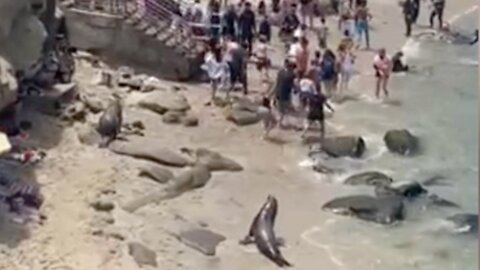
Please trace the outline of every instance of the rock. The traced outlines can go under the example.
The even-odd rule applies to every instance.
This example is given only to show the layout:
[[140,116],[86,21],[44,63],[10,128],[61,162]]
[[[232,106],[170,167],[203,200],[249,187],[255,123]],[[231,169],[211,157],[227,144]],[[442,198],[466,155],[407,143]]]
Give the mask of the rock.
[[404,211],[403,198],[398,196],[393,196],[377,198],[371,196],[361,195],[354,195],[350,196],[342,197],[331,200],[322,206],[322,209],[336,214],[352,216],[362,220],[373,222],[386,225],[391,224],[404,219]]
[[142,138],[134,137],[135,138],[130,138],[128,142],[116,141],[110,144],[109,149],[115,153],[153,161],[165,165],[169,166],[182,167],[189,165],[190,163],[188,160],[179,154],[165,148],[161,147],[159,142],[154,140]]
[[75,102],[67,107],[64,111],[61,117],[62,120],[70,122],[75,121],[81,121],[81,122],[85,121],[85,118],[87,113],[85,104],[81,102]]
[[171,124],[175,124],[180,123],[181,119],[183,115],[181,112],[172,111],[168,111],[163,115],[162,120],[163,123]]
[[216,248],[218,244],[226,239],[223,235],[218,234],[206,229],[200,228],[202,229],[194,229],[186,230],[181,232],[178,237],[181,242],[190,247],[208,256],[214,256],[216,252]]
[[89,146],[98,145],[101,141],[102,140],[100,135],[97,131],[96,128],[89,124],[86,124],[79,127],[77,127],[77,136],[79,140],[82,144],[89,145]]
[[190,115],[186,115],[188,116],[183,117],[181,121],[183,125],[183,126],[188,127],[195,127],[199,125],[199,120],[196,116]]
[[238,98],[233,102],[232,107],[233,110],[242,111],[248,111],[254,113],[256,113],[258,110],[259,105],[247,98]]
[[142,92],[151,92],[157,90],[164,91],[166,90],[163,86],[162,82],[158,79],[154,77],[147,77],[143,82],[142,86],[140,90]]
[[219,97],[215,97],[213,100],[213,104],[218,107],[222,108],[226,107],[229,103],[228,101],[224,99]]
[[81,95],[80,98],[81,100],[92,113],[98,113],[104,110],[106,110],[105,109],[107,105],[99,98],[91,94],[83,94],[85,95]]
[[250,125],[258,123],[261,119],[258,113],[244,110],[236,110],[232,108],[228,108],[225,114],[227,120],[232,122],[239,126],[243,126]]
[[374,171],[368,171],[370,172],[365,172],[352,175],[347,178],[343,181],[344,184],[351,185],[368,185],[372,186],[383,185],[388,185],[393,182],[392,178],[380,172]]
[[159,183],[165,183],[174,177],[174,174],[169,170],[159,165],[153,164],[148,164],[141,166],[139,169],[139,175],[148,177],[155,181]]
[[17,92],[18,86],[13,69],[9,62],[7,62],[4,58],[0,56],[0,96],[2,97],[0,100],[0,112],[11,105],[16,101],[17,97]]
[[135,261],[139,266],[148,265],[156,267],[157,265],[156,257],[156,253],[142,244],[137,242],[132,242],[128,243],[128,249],[129,255],[133,257]]
[[126,80],[125,85],[131,88],[132,89],[136,90],[140,90],[141,89],[143,84],[143,80],[145,79],[145,75],[136,75]]
[[210,171],[231,171],[235,172],[244,170],[242,166],[233,160],[222,155],[216,152],[203,148],[199,148],[194,151],[185,148],[181,150],[194,155],[195,159],[195,164],[200,165],[206,166]]
[[460,234],[474,234],[478,235],[478,215],[476,214],[464,213],[461,213],[450,216],[445,219],[450,222],[454,225],[454,232]]
[[320,148],[329,155],[333,157],[347,157],[360,158],[365,151],[366,147],[365,143],[362,137],[349,136],[339,137],[325,138]]
[[415,154],[418,150],[418,138],[414,137],[408,130],[402,129],[404,130],[391,130],[386,133],[384,137],[384,141],[389,151],[402,155],[411,155]]
[[105,212],[109,212],[113,210],[115,207],[113,203],[112,202],[100,199],[95,201],[90,204],[92,208],[93,208],[97,211]]
[[179,93],[170,91],[157,91],[146,94],[138,103],[140,107],[148,109],[160,114],[163,114],[168,111],[187,111],[191,108],[185,96]]

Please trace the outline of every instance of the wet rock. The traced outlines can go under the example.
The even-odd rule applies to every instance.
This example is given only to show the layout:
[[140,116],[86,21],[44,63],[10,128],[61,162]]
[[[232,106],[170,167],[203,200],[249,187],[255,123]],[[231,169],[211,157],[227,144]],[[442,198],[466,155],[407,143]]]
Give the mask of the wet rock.
[[226,239],[224,236],[203,228],[198,229],[191,229],[183,231],[178,235],[178,239],[183,243],[188,246],[208,256],[214,256],[216,252],[216,248],[218,244]]
[[158,79],[154,77],[147,77],[143,82],[143,84],[140,90],[142,92],[150,92],[158,90],[159,91],[165,91],[166,89],[165,87],[164,89],[163,83]]
[[182,167],[186,166],[190,164],[189,160],[188,160],[181,155],[174,152],[165,148],[161,147],[159,142],[155,140],[133,137],[128,142],[116,141],[109,145],[109,149],[115,153],[123,155],[131,156],[137,158],[149,160],[165,165],[169,166]]
[[392,178],[380,172],[374,171],[369,171],[371,172],[366,172],[355,174],[351,176],[350,176],[343,181],[344,184],[351,185],[368,185],[372,186],[383,185],[388,185],[393,182]]
[[112,211],[115,207],[113,203],[107,200],[103,199],[97,199],[90,204],[92,208],[93,208],[97,211],[104,212],[108,212]]
[[233,101],[232,108],[234,110],[240,111],[257,112],[258,110],[259,105],[247,98],[237,98],[237,99]]
[[145,78],[145,75],[138,75],[134,76],[125,80],[124,84],[134,90],[139,90],[142,88],[143,82]]
[[157,258],[156,253],[142,244],[137,242],[132,242],[128,243],[128,249],[129,255],[133,257],[136,263],[140,266],[142,266],[147,265],[156,267],[157,265],[156,256]]
[[80,99],[92,113],[98,113],[104,110],[106,110],[105,109],[107,105],[99,98],[92,94],[83,94],[85,95],[81,95]]
[[384,141],[386,145],[390,152],[396,153],[402,155],[415,155],[418,151],[418,139],[407,130],[403,129],[404,130],[391,130],[386,133],[384,137]]
[[476,214],[464,213],[459,213],[446,218],[447,221],[451,222],[454,226],[454,232],[460,234],[474,234],[478,235],[478,215]]
[[219,97],[215,97],[213,100],[213,104],[218,107],[222,108],[226,107],[229,103],[227,100]]
[[250,125],[258,123],[261,119],[260,115],[256,112],[253,112],[245,110],[236,110],[232,108],[230,108],[225,111],[225,116],[227,120],[232,122],[239,126],[243,126]]
[[82,144],[89,145],[89,146],[98,145],[101,141],[101,137],[99,133],[97,132],[96,128],[89,124],[86,124],[79,127],[77,127],[77,136],[79,140]]
[[77,84],[74,82],[70,83],[60,84],[55,84],[49,94],[50,97],[53,97],[57,99],[62,99],[62,101],[70,101],[76,96],[77,92]]
[[351,216],[363,220],[388,225],[404,219],[404,211],[403,198],[399,196],[393,196],[377,198],[375,197],[364,195],[354,195],[350,196],[342,197],[334,199],[326,203],[322,207],[322,209],[337,214]]
[[143,108],[148,109],[160,114],[163,114],[168,111],[187,111],[191,108],[185,96],[179,93],[170,91],[156,91],[146,94],[138,103],[138,105]]
[[321,146],[321,148],[324,152],[333,157],[345,157],[360,158],[364,154],[366,147],[365,143],[362,137],[350,136],[346,136],[342,137],[337,137],[325,138]]
[[165,183],[174,177],[174,175],[170,170],[159,165],[153,164],[148,164],[141,166],[139,169],[139,175],[148,177],[155,181],[159,183]]
[[243,170],[243,167],[235,161],[229,158],[225,157],[219,153],[203,148],[199,148],[195,150],[191,150],[183,147],[182,151],[188,153],[193,156],[194,156],[195,160],[195,164],[202,165],[206,167],[211,171],[230,171],[234,172]]
[[181,117],[182,119],[183,113],[181,112],[172,111],[168,111],[163,115],[162,120],[163,123],[172,124],[177,124],[181,122]]
[[181,121],[183,125],[183,126],[188,127],[195,127],[199,125],[199,120],[196,116],[190,115],[186,115],[188,116],[183,117]]

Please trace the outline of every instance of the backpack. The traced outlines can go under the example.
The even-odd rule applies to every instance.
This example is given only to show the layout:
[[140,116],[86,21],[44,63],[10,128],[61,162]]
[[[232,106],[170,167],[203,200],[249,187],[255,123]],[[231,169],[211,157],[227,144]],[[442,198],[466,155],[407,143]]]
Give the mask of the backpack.
[[332,79],[336,76],[335,65],[334,61],[330,60],[324,60],[321,62],[322,78],[324,80],[328,80]]

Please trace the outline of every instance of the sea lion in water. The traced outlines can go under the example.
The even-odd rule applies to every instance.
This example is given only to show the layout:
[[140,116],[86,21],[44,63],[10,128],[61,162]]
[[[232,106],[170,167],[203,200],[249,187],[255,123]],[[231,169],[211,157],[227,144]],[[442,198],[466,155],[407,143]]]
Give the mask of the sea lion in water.
[[102,140],[99,147],[103,148],[108,146],[110,143],[116,139],[121,130],[122,122],[122,107],[120,99],[118,96],[115,96],[115,100],[110,104],[99,119],[98,128],[97,130],[102,137]]
[[333,213],[341,215],[352,216],[362,220],[373,222],[385,225],[388,225],[404,219],[404,211],[403,198],[399,196],[378,197],[380,198],[364,195],[351,195],[353,196],[340,197],[332,200],[326,203],[321,208],[326,211],[330,211]]
[[460,234],[478,234],[478,215],[476,214],[464,213],[460,213],[446,218],[446,220],[454,224],[454,232]]
[[254,219],[248,234],[244,239],[240,241],[240,245],[245,245],[255,243],[259,251],[280,267],[292,266],[289,262],[284,259],[279,249],[282,241],[276,238],[273,229],[278,207],[278,203],[276,198],[270,195],[268,195],[266,203],[262,207]]
[[368,185],[373,186],[382,185],[386,186],[391,184],[393,181],[393,179],[383,173],[375,171],[367,171],[369,172],[365,172],[352,175],[347,178],[343,181],[344,184],[351,185]]

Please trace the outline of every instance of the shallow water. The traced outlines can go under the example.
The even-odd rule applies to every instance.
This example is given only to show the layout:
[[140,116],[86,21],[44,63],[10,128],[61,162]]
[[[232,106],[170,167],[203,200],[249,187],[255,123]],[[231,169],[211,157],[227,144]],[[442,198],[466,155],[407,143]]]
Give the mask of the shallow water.
[[[334,117],[353,134],[360,134],[366,139],[368,151],[363,161],[344,160],[335,161],[348,170],[344,174],[335,176],[330,180],[337,183],[355,171],[378,170],[384,171],[396,180],[422,180],[434,175],[443,175],[451,182],[452,186],[430,187],[429,191],[461,205],[461,210],[431,210],[423,211],[412,207],[408,208],[407,220],[398,226],[387,228],[361,222],[352,219],[331,215],[331,219],[303,236],[312,244],[326,250],[339,269],[407,269],[464,270],[477,269],[478,261],[477,239],[472,237],[453,237],[447,233],[434,233],[434,228],[440,226],[442,218],[458,212],[478,212],[478,170],[477,65],[477,46],[453,45],[436,41],[418,41],[410,40],[405,46],[409,64],[414,65],[418,72],[394,77],[390,85],[392,97],[388,102],[377,102],[366,93],[356,92],[361,100],[338,105],[339,114]],[[382,139],[387,129],[406,128],[421,138],[422,155],[408,158],[398,157],[387,152]],[[477,24],[476,13],[457,19],[455,26],[473,32]],[[368,188],[349,188],[338,186],[339,193],[363,194],[373,192]]]

